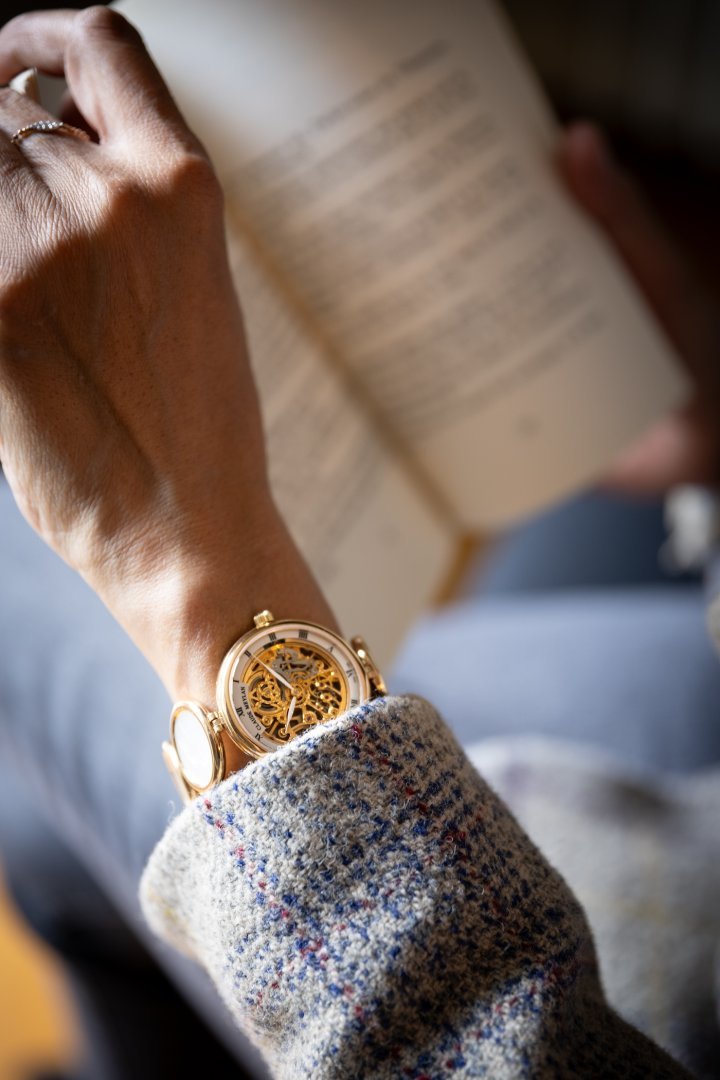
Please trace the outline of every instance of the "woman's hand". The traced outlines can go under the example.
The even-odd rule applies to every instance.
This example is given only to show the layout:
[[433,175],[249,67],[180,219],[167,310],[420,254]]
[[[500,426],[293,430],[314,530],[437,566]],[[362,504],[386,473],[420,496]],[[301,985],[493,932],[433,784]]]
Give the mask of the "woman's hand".
[[605,479],[608,486],[636,494],[661,494],[675,484],[692,483],[720,486],[720,317],[717,300],[708,293],[652,214],[632,182],[615,163],[600,132],[590,124],[575,124],[563,134],[558,155],[561,172],[577,200],[603,229],[632,274],[678,352],[697,388],[693,400],[687,407],[656,425],[621,457]]
[[42,537],[93,586],[159,671],[173,694],[208,695],[225,647],[250,624],[253,611],[276,604],[282,612],[331,622],[330,614],[276,512],[268,489],[261,423],[238,305],[226,257],[221,189],[202,146],[189,131],[135,31],[118,13],[100,8],[20,16],[0,30],[0,84],[30,65],[67,79],[74,103],[97,142],[58,135],[34,135],[13,146],[10,136],[22,126],[47,116],[40,106],[9,89],[0,90],[0,460],[21,511]]

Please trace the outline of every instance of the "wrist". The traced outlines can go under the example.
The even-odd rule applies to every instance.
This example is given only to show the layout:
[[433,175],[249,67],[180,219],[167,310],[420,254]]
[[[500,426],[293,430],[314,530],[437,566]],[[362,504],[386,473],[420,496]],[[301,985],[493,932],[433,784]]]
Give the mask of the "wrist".
[[173,700],[193,698],[213,706],[215,699],[215,684],[223,656],[238,637],[252,628],[254,614],[269,607],[278,617],[289,616],[315,622],[337,630],[336,620],[312,574],[273,505],[258,516],[250,529],[246,518],[242,530],[223,529],[222,535],[213,535],[212,542],[176,554],[151,575],[143,575],[143,584],[134,586],[136,597],[130,612],[121,621],[159,675]]

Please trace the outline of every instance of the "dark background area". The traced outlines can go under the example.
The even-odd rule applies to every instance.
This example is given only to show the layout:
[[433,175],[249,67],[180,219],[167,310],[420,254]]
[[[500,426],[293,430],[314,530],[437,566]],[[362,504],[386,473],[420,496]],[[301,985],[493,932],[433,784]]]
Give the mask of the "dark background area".
[[720,206],[716,195],[720,172],[720,4],[714,0],[552,0],[506,0],[503,4],[562,120],[588,116],[604,125],[618,156],[637,177],[652,203],[720,297]]

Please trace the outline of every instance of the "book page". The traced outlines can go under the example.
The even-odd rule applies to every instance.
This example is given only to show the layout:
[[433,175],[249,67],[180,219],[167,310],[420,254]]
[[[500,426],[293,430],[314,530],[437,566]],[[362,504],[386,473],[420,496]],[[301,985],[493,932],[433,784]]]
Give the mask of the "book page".
[[570,201],[552,170],[553,121],[504,24],[488,0],[416,0],[390,5],[379,0],[213,0],[189,11],[166,0],[130,0],[121,7],[140,24],[189,117],[206,141],[231,199],[237,199],[270,256],[330,341],[466,525],[477,528],[507,522],[592,479],[643,427],[681,400],[687,389],[667,345],[608,246]]
[[251,359],[259,394],[266,436],[271,487],[280,510],[325,593],[345,633],[365,635],[379,664],[387,666],[412,622],[427,608],[450,569],[458,541],[449,524],[428,508],[389,447],[353,399],[350,391],[318,352],[318,346],[288,310],[260,266],[241,231],[230,223],[228,238],[232,268],[243,304]]

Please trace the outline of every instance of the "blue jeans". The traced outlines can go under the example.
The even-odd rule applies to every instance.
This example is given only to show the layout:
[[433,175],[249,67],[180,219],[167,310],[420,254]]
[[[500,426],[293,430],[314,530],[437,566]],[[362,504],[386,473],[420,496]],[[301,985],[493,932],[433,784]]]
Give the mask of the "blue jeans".
[[[227,1020],[224,1008],[204,973],[154,940],[141,921],[136,896],[140,871],[178,801],[158,753],[167,729],[169,701],[156,676],[86,585],[45,548],[21,519],[4,484],[0,481],[0,849],[10,887],[27,918],[55,947],[67,966],[88,1034],[88,1074],[95,1080],[194,1075],[200,1067],[231,1076],[266,1076],[257,1054]],[[509,536],[492,559],[471,600],[424,620],[412,633],[390,676],[391,689],[420,692],[434,701],[466,744],[488,735],[535,732],[596,742],[628,759],[659,769],[692,769],[720,760],[720,727],[717,723],[720,670],[704,630],[704,604],[699,583],[669,583],[657,568],[654,555],[661,535],[657,510],[618,505],[608,500],[586,497]]]
[[661,770],[686,771],[720,761],[720,727],[716,705],[720,700],[720,666],[705,627],[705,601],[700,579],[689,576],[668,576],[657,557],[665,538],[660,506],[588,494],[545,514],[509,535],[470,580],[471,598],[422,622],[409,637],[394,670],[393,689],[427,695],[451,723],[463,745],[489,735],[541,734],[595,743],[630,763]]

